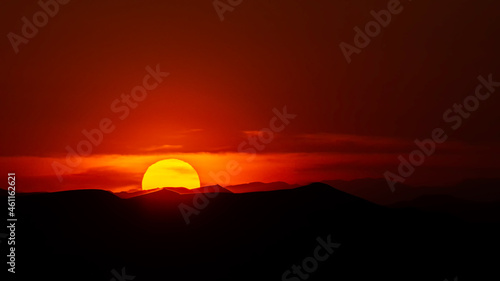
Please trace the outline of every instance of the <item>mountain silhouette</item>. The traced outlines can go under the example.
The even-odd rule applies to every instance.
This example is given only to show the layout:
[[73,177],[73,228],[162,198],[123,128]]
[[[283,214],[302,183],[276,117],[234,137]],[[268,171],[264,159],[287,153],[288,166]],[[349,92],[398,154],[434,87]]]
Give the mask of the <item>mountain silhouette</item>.
[[[321,183],[315,183],[297,188],[263,192],[239,193],[204,193],[182,194],[165,189],[123,200],[109,191],[85,190],[26,195],[18,198],[18,217],[23,220],[16,227],[17,239],[16,261],[19,267],[18,280],[111,280],[116,277],[110,271],[122,272],[122,267],[137,280],[301,280],[296,274],[283,277],[285,272],[313,255],[319,241],[331,241],[337,248],[309,274],[307,280],[443,280],[448,276],[461,276],[461,280],[478,280],[496,270],[499,260],[497,253],[500,249],[498,224],[466,220],[450,214],[404,206],[385,207]],[[183,203],[197,211],[190,215],[188,225],[179,208]]]
[[232,192],[235,193],[246,193],[250,192],[269,191],[275,190],[292,189],[300,186],[296,184],[292,185],[284,182],[273,182],[269,183],[255,182],[245,184],[233,185],[226,187],[228,189]]
[[180,194],[184,194],[205,193],[232,193],[232,192],[225,188],[219,185],[215,185],[211,186],[205,186],[193,189],[189,189],[182,187],[169,187],[165,188],[165,189],[173,191]]
[[455,197],[458,199],[470,200],[480,202],[488,202],[486,201],[500,202],[500,194],[496,187],[500,185],[500,179],[469,179],[461,182],[455,185],[447,186],[412,186],[400,183],[396,183],[394,192],[391,191],[385,179],[380,178],[376,179],[368,178],[363,179],[357,179],[349,181],[339,180],[328,180],[323,182],[345,192],[368,200],[375,203],[383,205],[392,205],[400,202],[413,200],[422,196],[435,195],[447,195]]
[[155,189],[145,190],[138,190],[126,192],[124,191],[115,193],[115,195],[123,199],[126,199],[142,195],[150,193],[159,191],[161,189],[159,188]]

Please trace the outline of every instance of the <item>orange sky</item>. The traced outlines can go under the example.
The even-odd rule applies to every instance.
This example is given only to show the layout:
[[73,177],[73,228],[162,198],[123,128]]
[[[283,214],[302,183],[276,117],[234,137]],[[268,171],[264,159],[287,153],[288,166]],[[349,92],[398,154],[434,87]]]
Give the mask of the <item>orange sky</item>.
[[[383,177],[384,171],[397,169],[398,155],[410,153],[415,147],[412,140],[428,138],[435,127],[447,129],[450,138],[409,178],[409,182],[429,184],[459,180],[468,177],[490,177],[499,175],[498,158],[500,135],[496,124],[500,118],[500,99],[493,95],[456,130],[451,130],[442,117],[444,111],[474,92],[478,76],[492,73],[495,81],[500,81],[500,41],[490,39],[498,36],[497,12],[500,4],[490,1],[478,3],[472,1],[402,2],[404,9],[349,65],[338,47],[342,41],[352,44],[355,26],[362,26],[371,19],[370,11],[387,7],[387,1],[284,1],[244,1],[221,22],[210,1],[89,2],[70,1],[26,44],[21,44],[16,55],[6,35],[1,42],[0,90],[2,94],[0,167],[3,172],[17,171],[21,191],[44,191],[85,188],[124,190],[137,188],[148,165],[165,158],[177,158],[187,161],[196,168],[204,185],[216,183],[209,173],[223,171],[228,161],[239,161],[242,173],[231,177],[230,184],[258,181],[306,182],[340,178]],[[249,162],[247,154],[239,152],[239,146],[264,128],[269,128],[276,109],[282,111],[284,105],[295,117]],[[74,150],[85,137],[82,132],[102,127],[110,130],[80,163],[66,171],[60,182],[53,167],[54,161],[64,164],[68,146]],[[9,3],[1,12],[0,34],[22,33],[22,17],[30,17],[40,9],[36,1]],[[137,86],[151,86],[138,102],[128,104],[121,95],[130,95]],[[152,77],[155,71],[169,74]]]
[[[338,138],[338,149],[333,147],[329,148],[332,152],[325,152],[320,148],[315,152],[302,152],[260,153],[256,154],[232,152],[208,153],[204,152],[194,153],[153,153],[138,155],[98,154],[83,158],[80,164],[61,175],[62,181],[58,180],[52,166],[54,162],[65,164],[65,157],[36,157],[32,156],[0,158],[0,168],[17,172],[19,185],[23,191],[59,190],[97,188],[115,191],[125,191],[139,189],[143,174],[148,166],[160,160],[172,158],[184,160],[189,163],[197,170],[202,185],[219,184],[223,185],[238,184],[256,181],[268,182],[281,181],[292,183],[305,183],[330,179],[343,179],[347,180],[368,177],[382,177],[386,169],[396,170],[398,163],[397,156],[414,150],[413,144],[402,140],[398,143],[390,142],[390,149],[386,139],[365,138],[357,144],[346,144],[341,142],[347,139],[357,141],[355,136],[322,136],[325,145],[336,143],[331,139]],[[495,175],[500,166],[497,160],[498,150],[488,147],[467,146],[462,143],[450,142],[439,147],[440,153],[429,158],[423,166],[417,168],[417,172],[406,183],[419,184],[446,184],[463,179]],[[228,167],[228,163],[237,163],[237,167],[232,166]],[[315,139],[312,144],[317,144],[319,139]]]

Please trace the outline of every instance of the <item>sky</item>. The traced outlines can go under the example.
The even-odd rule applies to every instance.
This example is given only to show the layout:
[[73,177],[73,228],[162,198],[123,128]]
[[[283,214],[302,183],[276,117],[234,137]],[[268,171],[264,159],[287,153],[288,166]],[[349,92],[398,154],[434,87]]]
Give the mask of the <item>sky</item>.
[[[466,178],[499,176],[499,89],[463,115],[453,111],[455,104],[462,104],[481,83],[484,96],[489,90],[477,77],[500,81],[499,3],[495,1],[340,1],[243,1],[221,14],[220,5],[238,1],[197,1],[145,1],[62,1],[44,1],[52,12],[35,32],[25,27],[28,36],[23,35],[24,16],[29,22],[45,20],[39,13],[44,10],[37,1],[7,1],[0,12],[1,54],[0,76],[2,144],[0,150],[0,167],[3,173],[16,172],[19,189],[27,192],[95,188],[118,191],[140,188],[141,179],[148,166],[162,159],[174,158],[186,161],[198,171],[202,184],[237,184],[255,181],[301,183],[333,179],[382,178],[387,171],[397,174],[400,155],[407,158],[417,147],[413,141],[432,138],[434,128],[441,128],[447,137],[412,175],[404,178],[407,183],[428,185],[454,182]],[[363,29],[382,10],[388,10],[391,5],[398,7],[388,23],[362,48],[346,57],[340,46],[342,42],[357,47],[355,26]],[[226,181],[218,181],[217,175],[228,170],[227,164],[235,161],[241,169]],[[68,159],[71,150],[82,155]],[[94,136],[94,143],[84,133]],[[442,116],[451,109],[447,119]]]

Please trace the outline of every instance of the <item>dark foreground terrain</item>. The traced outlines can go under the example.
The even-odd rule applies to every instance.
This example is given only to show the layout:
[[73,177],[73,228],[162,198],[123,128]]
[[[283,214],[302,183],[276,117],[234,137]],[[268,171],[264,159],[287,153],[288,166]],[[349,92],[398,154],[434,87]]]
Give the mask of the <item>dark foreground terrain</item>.
[[[489,220],[481,220],[481,214],[475,214],[477,218],[435,210],[437,199],[425,198],[418,202],[434,202],[434,208],[428,211],[421,208],[411,208],[402,204],[389,207],[380,206],[323,184],[319,183],[288,190],[236,194],[230,193],[209,194],[208,204],[195,215],[190,216],[188,225],[179,209],[179,205],[194,207],[193,201],[199,194],[178,194],[170,190],[163,190],[128,199],[121,199],[109,192],[94,190],[22,195],[17,198],[16,280],[294,280],[455,280],[498,280],[500,276],[500,228],[492,212],[499,212],[498,204],[488,203]],[[2,259],[6,273],[6,242],[2,240]],[[445,204],[458,204],[449,197]],[[467,215],[467,208],[461,214]]]

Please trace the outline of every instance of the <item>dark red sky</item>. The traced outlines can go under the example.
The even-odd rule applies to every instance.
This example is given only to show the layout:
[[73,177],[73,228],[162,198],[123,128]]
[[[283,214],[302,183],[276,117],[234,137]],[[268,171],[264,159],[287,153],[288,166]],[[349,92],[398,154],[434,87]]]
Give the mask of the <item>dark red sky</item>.
[[[2,59],[0,77],[2,129],[1,170],[16,170],[42,189],[89,188],[95,181],[96,175],[111,188],[123,187],[123,177],[115,173],[132,173],[99,164],[94,158],[118,154],[126,156],[185,154],[187,158],[207,151],[214,159],[236,153],[238,145],[254,132],[268,126],[273,114],[272,109],[285,107],[297,116],[259,155],[271,155],[271,159],[257,159],[267,170],[273,168],[272,162],[293,159],[288,153],[308,156],[308,161],[297,161],[291,171],[274,177],[248,167],[246,177],[234,181],[288,179],[292,182],[332,178],[381,177],[386,169],[397,169],[397,155],[412,152],[414,138],[428,138],[435,127],[443,127],[451,134],[449,139],[412,179],[416,182],[429,182],[479,176],[497,176],[498,172],[500,89],[488,99],[454,132],[443,120],[443,112],[475,91],[478,76],[492,74],[495,81],[500,81],[499,1],[401,1],[402,11],[358,54],[352,55],[352,63],[347,63],[339,47],[342,41],[353,45],[354,27],[363,27],[371,19],[370,10],[386,9],[388,1],[244,1],[220,21],[211,1],[180,1],[72,1],[59,7],[59,12],[15,53],[7,36],[11,32],[20,35],[24,16],[30,19],[40,8],[36,1],[7,1],[0,12],[2,40],[0,44]],[[96,128],[102,118],[110,118],[116,127],[93,152],[77,173],[83,179],[56,183],[49,162],[66,155],[65,146],[75,146],[82,138],[81,130]],[[141,83],[146,73],[145,66],[157,66],[171,74],[122,121],[110,109],[111,102]],[[208,160],[190,161],[198,170],[202,179]],[[141,165],[125,186],[132,186],[144,171]],[[296,175],[310,170],[322,171],[304,177]]]

